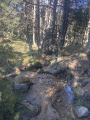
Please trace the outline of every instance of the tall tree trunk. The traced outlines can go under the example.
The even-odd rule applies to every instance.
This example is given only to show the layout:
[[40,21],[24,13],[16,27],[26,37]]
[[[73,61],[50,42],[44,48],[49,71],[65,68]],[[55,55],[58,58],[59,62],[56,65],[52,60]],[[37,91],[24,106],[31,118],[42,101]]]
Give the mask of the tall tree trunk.
[[26,0],[23,0],[24,13],[25,26],[24,30],[25,28],[25,36],[26,42],[27,42],[29,46],[29,50],[32,51],[32,41],[30,40],[29,29],[28,16],[27,18],[28,14],[27,9],[27,5]]
[[[42,11],[42,7],[40,7],[40,44],[42,44],[43,36],[43,22]],[[43,5],[43,4],[42,0],[40,0],[40,4]]]
[[58,0],[54,0],[53,6],[54,4],[53,8],[52,19],[52,43],[51,41],[52,46],[56,44],[55,41],[56,43],[55,38],[55,26],[56,18],[56,14],[57,4]]
[[62,24],[59,32],[59,36],[58,47],[59,50],[63,48],[65,41],[65,37],[67,30],[68,24],[69,10],[70,4],[70,0],[64,0],[63,5],[63,11]]
[[40,11],[39,4],[40,4],[39,0],[37,0],[38,9],[37,7],[38,11],[38,19],[37,17],[38,25],[38,38],[37,39],[38,49],[39,51],[40,41]]
[[[46,8],[45,10],[45,14],[44,27],[43,34],[43,38],[42,47],[41,45],[42,52],[45,52],[46,42],[47,38],[47,34],[49,31],[48,30],[50,27],[50,23],[49,18],[50,20],[49,15],[49,8]],[[49,5],[49,0],[47,0],[47,5]],[[48,45],[47,47],[49,47]]]
[[89,49],[90,51],[90,0],[88,0],[88,23],[87,34],[87,38],[88,40],[86,48],[88,52]]
[[[35,35],[36,31],[35,33],[35,29],[36,17],[36,5],[34,5],[33,11],[33,45],[36,46],[36,44],[35,37],[36,39]],[[35,0],[34,0],[34,4],[36,3]]]

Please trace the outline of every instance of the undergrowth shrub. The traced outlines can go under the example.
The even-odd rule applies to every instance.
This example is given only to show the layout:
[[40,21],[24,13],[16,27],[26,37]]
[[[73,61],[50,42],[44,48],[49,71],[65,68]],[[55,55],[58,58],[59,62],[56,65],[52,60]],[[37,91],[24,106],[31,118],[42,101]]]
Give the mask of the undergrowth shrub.
[[0,103],[0,120],[14,120],[14,117],[17,111],[17,106],[19,103],[20,102],[19,99],[16,98],[13,88],[13,81],[10,79],[2,79],[0,76],[0,91],[1,95],[0,100],[1,98]]
[[31,70],[36,69],[41,69],[42,68],[42,64],[39,62],[35,62],[35,63],[31,65],[29,69]]

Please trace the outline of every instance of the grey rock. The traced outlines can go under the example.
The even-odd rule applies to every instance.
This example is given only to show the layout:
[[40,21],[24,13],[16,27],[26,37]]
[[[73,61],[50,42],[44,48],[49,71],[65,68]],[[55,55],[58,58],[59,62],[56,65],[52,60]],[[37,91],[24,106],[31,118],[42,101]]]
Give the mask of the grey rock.
[[36,116],[40,114],[41,110],[41,106],[40,106],[36,104],[31,104],[29,101],[25,100],[24,100],[21,105],[23,106],[20,106],[22,110],[23,115],[24,117],[27,116],[31,117],[31,118]]
[[59,62],[57,63],[56,63],[52,66],[46,69],[46,72],[53,74],[60,73],[58,72],[63,71],[67,69],[68,67],[64,64],[60,64]]
[[86,80],[82,82],[82,86],[85,87],[89,82],[89,80]]
[[90,90],[88,91],[87,91],[83,97],[85,102],[87,102],[87,103],[89,106],[90,109]]
[[61,120],[58,112],[53,108],[51,104],[48,104],[47,109],[47,114],[46,119],[49,120]]
[[75,112],[78,117],[79,118],[83,118],[88,116],[89,115],[89,111],[88,108],[87,108],[83,106],[78,106],[75,108]]
[[14,85],[14,90],[17,92],[23,93],[28,91],[29,87],[30,86],[26,83],[18,84],[20,83],[15,82]]
[[90,83],[87,84],[83,87],[81,91],[81,94],[83,97],[87,94],[85,93],[89,93],[90,91]]
[[14,81],[17,83],[21,84],[25,83],[30,84],[30,79],[28,74],[20,73],[22,74],[20,74],[17,76],[16,76]]

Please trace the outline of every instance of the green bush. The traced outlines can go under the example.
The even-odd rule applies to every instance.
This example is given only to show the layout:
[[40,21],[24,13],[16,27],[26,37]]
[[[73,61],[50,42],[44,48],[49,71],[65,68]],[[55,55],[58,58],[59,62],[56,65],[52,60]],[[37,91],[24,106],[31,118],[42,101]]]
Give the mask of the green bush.
[[17,104],[19,104],[19,99],[16,98],[13,88],[13,83],[11,79],[4,79],[0,78],[0,90],[1,94],[0,109],[0,120],[14,120],[14,117],[17,111]]
[[31,65],[29,69],[31,70],[36,69],[41,69],[42,68],[42,64],[39,62],[35,62],[35,63]]

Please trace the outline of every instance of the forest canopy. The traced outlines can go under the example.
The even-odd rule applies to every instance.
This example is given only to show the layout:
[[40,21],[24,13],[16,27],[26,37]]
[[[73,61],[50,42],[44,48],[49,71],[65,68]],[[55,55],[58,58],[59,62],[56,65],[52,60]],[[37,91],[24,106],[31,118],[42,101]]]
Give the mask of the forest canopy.
[[0,36],[1,38],[16,39],[20,39],[27,42],[30,50],[32,49],[32,45],[33,45],[37,46],[39,51],[41,50],[43,53],[51,51],[52,52],[58,51],[64,47],[66,45],[74,44],[78,43],[84,45],[88,42],[87,34],[88,34],[87,30],[89,18],[89,1],[87,0],[18,0],[10,0],[4,1],[6,0],[1,0],[0,4],[0,8],[1,12],[0,15]]

